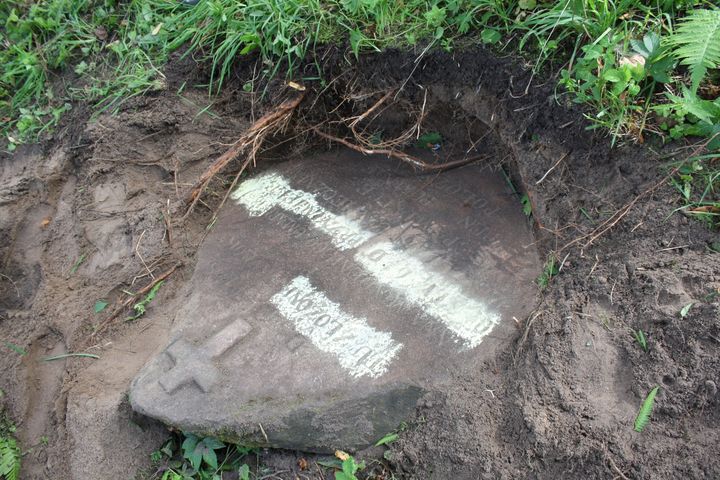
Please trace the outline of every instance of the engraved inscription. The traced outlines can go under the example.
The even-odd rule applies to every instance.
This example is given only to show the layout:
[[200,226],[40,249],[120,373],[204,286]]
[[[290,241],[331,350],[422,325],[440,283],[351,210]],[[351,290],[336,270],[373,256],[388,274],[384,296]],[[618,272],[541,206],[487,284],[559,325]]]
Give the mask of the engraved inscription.
[[448,279],[439,274],[428,269],[423,263],[387,242],[382,242],[357,251],[355,258],[362,266],[382,283],[402,292],[408,301],[442,322],[471,348],[480,344],[482,340],[500,320],[500,316],[492,312],[482,303],[468,297]]
[[482,340],[500,321],[500,317],[481,301],[468,297],[452,279],[440,274],[400,247],[401,241],[385,241],[373,244],[367,241],[377,236],[374,233],[364,230],[359,223],[344,216],[330,212],[317,202],[316,195],[292,187],[284,177],[276,173],[269,173],[244,181],[233,194],[233,198],[248,209],[251,215],[265,215],[276,205],[284,210],[309,219],[313,226],[330,237],[332,245],[342,251],[356,249],[354,260],[376,279],[378,283],[399,292],[404,301],[418,307],[430,316],[438,320],[448,329],[461,339],[464,346],[474,349]]
[[372,235],[362,229],[357,223],[341,215],[336,215],[330,212],[320,205],[313,194],[292,188],[286,180],[278,174],[272,173],[244,181],[232,194],[232,198],[245,206],[252,215],[257,216],[262,215],[276,205],[286,210],[309,219],[315,228],[330,235],[335,246],[340,250],[346,250],[356,247],[366,241]]
[[372,378],[377,378],[386,372],[390,363],[402,346],[392,338],[390,333],[379,331],[370,326],[364,318],[357,318],[343,311],[338,304],[334,303],[322,292],[313,287],[308,278],[299,275],[278,293],[272,297],[271,301],[285,318],[292,322],[296,330],[307,338],[320,350],[335,355],[341,365],[354,377],[368,376]]

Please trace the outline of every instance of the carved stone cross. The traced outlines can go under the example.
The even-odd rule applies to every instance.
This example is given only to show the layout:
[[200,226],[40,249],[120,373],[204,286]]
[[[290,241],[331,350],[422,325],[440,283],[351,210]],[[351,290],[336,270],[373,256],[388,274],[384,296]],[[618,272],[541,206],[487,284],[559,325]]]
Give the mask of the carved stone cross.
[[204,393],[208,393],[218,381],[219,373],[214,361],[243,337],[247,335],[252,328],[249,324],[241,319],[237,319],[224,328],[200,346],[194,345],[183,339],[179,339],[169,345],[165,352],[169,355],[174,362],[174,366],[163,375],[159,382],[166,393],[171,394],[184,385],[194,382]]

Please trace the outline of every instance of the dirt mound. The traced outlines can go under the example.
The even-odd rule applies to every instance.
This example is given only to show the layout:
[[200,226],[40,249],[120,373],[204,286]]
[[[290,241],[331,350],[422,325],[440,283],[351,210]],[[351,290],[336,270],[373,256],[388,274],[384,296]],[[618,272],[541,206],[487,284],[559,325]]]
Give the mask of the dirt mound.
[[[713,447],[718,443],[720,336],[718,297],[720,257],[706,247],[717,234],[673,212],[675,193],[663,180],[669,157],[652,154],[647,147],[609,148],[609,141],[586,130],[580,113],[555,103],[552,83],[537,85],[513,62],[476,49],[461,54],[429,53],[419,58],[398,51],[363,58],[351,68],[335,54],[325,57],[323,95],[306,98],[305,121],[319,120],[336,106],[345,117],[352,113],[341,100],[350,92],[364,93],[402,87],[402,102],[434,112],[437,124],[480,122],[490,128],[501,153],[496,162],[529,197],[541,255],[556,251],[562,266],[529,319],[518,319],[517,343],[482,369],[458,376],[450,388],[419,406],[416,419],[387,455],[397,476],[411,478],[713,478],[720,475],[720,463]],[[219,178],[186,222],[181,221],[181,200],[209,162],[222,153],[261,112],[260,98],[240,88],[252,75],[252,65],[239,65],[235,81],[220,98],[208,99],[206,90],[189,88],[197,74],[189,63],[177,62],[169,69],[167,91],[128,103],[119,115],[88,120],[79,109],[52,141],[0,158],[0,230],[2,262],[0,281],[0,340],[20,347],[25,355],[8,348],[0,360],[2,390],[25,450],[23,478],[113,478],[133,476],[163,439],[162,428],[131,418],[124,395],[132,375],[165,343],[167,328],[183,298],[177,294],[193,270],[194,255],[225,186]],[[128,323],[125,311],[110,323],[107,312],[178,264],[143,317]],[[287,131],[282,146],[263,153],[266,160],[287,158],[293,148],[327,145],[304,132]],[[646,394],[655,386],[661,386],[651,424],[640,434],[633,431],[633,419]],[[297,470],[295,454],[268,451],[262,461],[285,472]],[[100,354],[100,360],[74,357],[43,363],[42,358],[68,352]],[[647,335],[647,353],[634,338],[637,329]],[[106,312],[92,313],[99,299],[110,302]],[[468,144],[461,127],[454,140]],[[678,312],[693,302],[685,317]]]

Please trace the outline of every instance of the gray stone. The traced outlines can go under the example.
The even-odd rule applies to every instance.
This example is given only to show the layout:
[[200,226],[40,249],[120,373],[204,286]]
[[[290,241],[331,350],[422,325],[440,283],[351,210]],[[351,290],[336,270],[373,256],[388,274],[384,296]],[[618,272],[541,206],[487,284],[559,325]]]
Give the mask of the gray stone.
[[510,340],[535,301],[536,289],[532,282],[542,268],[519,200],[500,176],[481,166],[469,166],[440,174],[419,174],[391,160],[340,152],[273,166],[241,183],[199,252],[197,265],[187,291],[187,301],[177,314],[168,347],[144,367],[131,386],[130,401],[135,410],[183,430],[249,444],[323,452],[339,448],[353,450],[367,446],[393,430],[412,414],[424,393],[441,391],[456,373],[479,368]]

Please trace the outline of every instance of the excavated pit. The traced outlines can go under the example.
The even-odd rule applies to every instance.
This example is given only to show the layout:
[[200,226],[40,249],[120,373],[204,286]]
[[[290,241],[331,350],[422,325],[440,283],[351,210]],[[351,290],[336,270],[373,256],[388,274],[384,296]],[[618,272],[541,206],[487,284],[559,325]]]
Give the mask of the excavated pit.
[[[292,190],[308,193],[328,212],[358,221],[364,233],[386,232],[374,219],[386,208],[389,232],[403,231],[407,209],[416,212],[408,235],[389,236],[410,256],[429,249],[446,263],[427,263],[468,297],[489,304],[496,297],[517,310],[494,304],[503,319],[476,347],[463,347],[463,337],[401,294],[385,308],[396,286],[381,284],[350,249],[340,251],[311,220],[277,205],[264,215],[251,216],[247,207],[229,200],[206,236],[212,217],[239,167],[233,163],[210,187],[188,221],[181,221],[184,195],[196,179],[260,114],[294,93],[279,80],[270,83],[265,100],[239,89],[252,78],[252,64],[240,64],[227,91],[207,110],[207,91],[182,87],[206,78],[189,60],[175,61],[167,70],[168,91],[130,101],[119,114],[88,121],[80,108],[51,141],[3,157],[0,192],[3,274],[0,278],[0,340],[28,351],[0,356],[5,405],[24,447],[34,448],[24,459],[23,478],[127,478],[148,467],[147,455],[167,438],[167,430],[130,412],[130,404],[139,407],[129,386],[175,365],[165,349],[182,338],[188,347],[203,346],[235,319],[224,317],[234,298],[259,311],[242,319],[252,324],[249,336],[262,332],[272,356],[284,346],[282,332],[303,337],[301,364],[303,378],[312,383],[312,370],[318,371],[322,395],[294,402],[296,424],[315,437],[342,423],[348,410],[337,409],[331,421],[308,414],[341,384],[364,409],[380,399],[403,409],[391,421],[408,418],[408,426],[377,468],[400,478],[605,478],[621,474],[629,478],[712,478],[717,476],[719,345],[717,255],[708,252],[716,233],[673,213],[674,192],[664,185],[641,197],[611,229],[603,230],[604,221],[659,182],[666,161],[639,147],[610,148],[608,140],[588,131],[581,114],[555,101],[553,83],[539,85],[510,59],[499,59],[480,49],[451,55],[432,51],[421,58],[397,51],[362,58],[353,67],[332,52],[324,57],[325,86],[313,85],[285,131],[268,140],[255,172],[243,182],[281,171]],[[361,375],[362,388],[351,387],[352,377],[330,345],[323,351],[304,336],[271,300],[299,276],[344,312],[403,344],[386,368],[397,397],[388,386],[365,402],[375,380]],[[362,131],[380,141],[396,138],[424,114],[421,133],[438,132],[442,139],[436,152],[409,139],[402,148],[429,163],[482,155],[472,164],[442,173],[415,171],[403,161],[340,151],[337,143],[310,133],[308,126],[353,142],[347,119],[366,111],[388,90],[401,88],[402,94]],[[259,443],[324,451],[351,437],[348,447],[362,448],[391,426],[355,417],[353,427],[331,441],[285,442],[248,424],[257,412],[238,411],[246,428],[223,433],[217,424],[207,430]],[[488,190],[503,206],[493,224],[510,242],[501,249],[484,248],[482,235],[454,217],[481,218],[493,209],[465,207],[467,194],[440,189],[450,181],[481,197]],[[128,311],[106,325],[108,312],[93,313],[93,304],[102,298],[114,308],[157,276],[175,267],[142,318],[127,323]],[[261,453],[261,462],[282,478],[322,478],[319,465],[303,472],[293,451],[269,450]],[[662,386],[650,426],[640,435],[631,430],[636,408],[654,385]],[[564,267],[542,293],[531,284],[552,251]],[[358,197],[353,178],[382,180],[384,196]],[[66,352],[93,352],[100,359],[70,358],[48,365],[41,358]],[[191,307],[201,314],[217,308],[216,323],[197,329]],[[641,328],[649,338],[649,352],[639,349],[631,333]],[[252,377],[252,369],[222,372],[215,379]],[[245,358],[265,373],[274,356]],[[174,394],[199,391],[194,379],[177,387]],[[225,350],[238,358],[252,349],[240,343]],[[206,305],[191,298],[193,293],[220,295]],[[317,177],[307,178],[302,158],[309,158]],[[357,455],[376,459],[384,452],[372,448]],[[478,258],[480,253],[506,250],[512,254]],[[333,270],[337,256],[343,256],[344,274]],[[466,239],[462,245],[442,243],[447,236]],[[681,320],[677,311],[693,302],[691,313]],[[507,271],[490,275],[488,262]],[[533,217],[522,214],[524,194]],[[333,205],[332,191],[348,197]],[[288,419],[271,426],[287,432]],[[524,272],[518,280],[506,281],[515,270]],[[423,317],[424,321],[407,327],[404,321]],[[404,186],[396,188],[387,178],[399,178]],[[322,244],[325,257],[311,255]],[[199,432],[208,426],[189,422]]]

